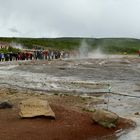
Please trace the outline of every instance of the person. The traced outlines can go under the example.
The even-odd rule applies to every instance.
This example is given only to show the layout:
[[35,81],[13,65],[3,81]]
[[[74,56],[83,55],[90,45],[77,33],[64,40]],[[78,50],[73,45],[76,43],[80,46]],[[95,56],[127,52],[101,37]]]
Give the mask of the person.
[[4,53],[1,53],[1,59],[3,62],[5,58]]
[[2,58],[1,52],[0,55],[0,62]]
[[13,57],[13,53],[11,52],[10,51],[9,56],[10,61],[12,61]]
[[138,52],[138,53],[140,57],[140,48]]

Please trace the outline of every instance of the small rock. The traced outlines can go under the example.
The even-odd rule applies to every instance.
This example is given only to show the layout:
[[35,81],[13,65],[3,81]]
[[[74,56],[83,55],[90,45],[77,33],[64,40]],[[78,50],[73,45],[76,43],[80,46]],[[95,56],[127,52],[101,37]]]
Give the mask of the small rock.
[[19,113],[20,117],[25,118],[31,117],[42,116],[50,117],[55,118],[55,115],[51,108],[49,104],[46,100],[44,100],[36,98],[29,98],[31,99],[23,100],[20,104],[20,111]]
[[9,102],[11,101],[0,101],[0,109],[12,108],[14,106]]
[[139,112],[137,112],[133,114],[137,115],[140,115],[140,113]]
[[104,109],[99,109],[97,110],[93,113],[92,118],[95,122],[103,126],[104,127],[110,128],[115,127],[116,127],[116,124],[119,117],[118,115],[112,112],[108,111]]
[[106,100],[105,102],[104,100],[104,104],[107,104]]

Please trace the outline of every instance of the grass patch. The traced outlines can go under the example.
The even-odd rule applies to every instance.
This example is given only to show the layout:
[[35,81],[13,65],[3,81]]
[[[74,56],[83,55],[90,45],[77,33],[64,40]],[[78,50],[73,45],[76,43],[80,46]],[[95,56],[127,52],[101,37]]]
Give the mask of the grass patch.
[[[85,38],[14,38],[6,38],[2,37],[4,38],[0,38],[0,42],[10,43],[13,42],[20,44],[26,48],[33,49],[31,48],[42,49],[50,49],[65,50],[69,51],[71,50],[78,49],[80,45],[83,40],[87,43],[91,50],[93,50],[97,48],[98,47],[100,47],[101,50],[106,53],[113,54],[136,54],[137,52],[140,48],[140,41],[139,39],[123,38]],[[17,51],[19,50],[14,50]],[[4,51],[3,49],[2,51]]]

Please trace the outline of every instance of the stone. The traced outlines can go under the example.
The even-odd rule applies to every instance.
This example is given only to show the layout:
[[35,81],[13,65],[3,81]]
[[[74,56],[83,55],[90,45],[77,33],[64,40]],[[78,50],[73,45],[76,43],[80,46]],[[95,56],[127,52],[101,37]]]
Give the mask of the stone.
[[27,118],[31,117],[44,116],[48,117],[55,118],[55,115],[50,106],[47,100],[44,100],[36,98],[32,98],[28,99],[21,101],[19,107],[20,107],[20,111],[19,114],[21,118]]
[[0,109],[12,108],[13,106],[11,102],[7,100],[8,101],[0,101]]
[[140,115],[140,113],[138,112],[133,113],[136,115]]
[[107,110],[103,109],[98,109],[94,112],[93,113],[92,117],[93,121],[94,121],[104,127],[109,128],[116,127],[116,124],[119,118],[119,116],[117,114]]

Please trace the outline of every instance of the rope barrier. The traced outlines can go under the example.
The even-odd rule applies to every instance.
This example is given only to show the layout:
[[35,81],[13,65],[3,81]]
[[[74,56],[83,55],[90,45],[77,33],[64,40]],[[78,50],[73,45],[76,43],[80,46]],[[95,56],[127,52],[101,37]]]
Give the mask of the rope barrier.
[[118,93],[113,92],[109,92],[112,94],[116,94],[117,95],[130,97],[136,98],[140,98],[140,96],[131,95]]

